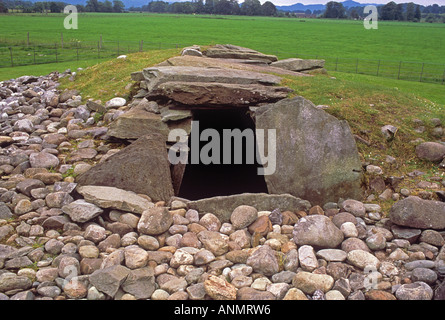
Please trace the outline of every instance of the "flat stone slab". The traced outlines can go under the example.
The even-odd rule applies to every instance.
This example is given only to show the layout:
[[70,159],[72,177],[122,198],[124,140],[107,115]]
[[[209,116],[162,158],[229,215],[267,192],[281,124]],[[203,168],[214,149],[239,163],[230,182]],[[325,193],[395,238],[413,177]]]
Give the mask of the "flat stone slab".
[[200,106],[228,106],[237,107],[253,105],[266,102],[275,102],[285,98],[292,90],[286,87],[268,86],[253,84],[248,85],[240,84],[219,83],[199,82],[179,82],[175,81],[160,84],[156,89],[151,91],[148,97],[172,99],[177,102],[191,107]]
[[168,133],[168,126],[161,121],[161,116],[137,107],[135,107],[120,116],[113,122],[110,124],[108,134],[113,137],[121,139],[137,139],[147,134],[158,133],[164,136],[166,140]]
[[[251,71],[261,73],[271,73],[281,75],[304,76],[310,76],[303,73],[291,71],[286,69],[281,68],[272,66],[265,63],[259,64],[253,64],[254,60],[227,59],[213,58],[202,57],[186,56],[177,56],[168,59],[157,66],[190,66],[212,68],[227,68],[240,70]],[[249,61],[251,63],[245,63]]]
[[289,58],[289,59],[280,60],[272,63],[271,66],[276,67],[282,68],[284,69],[298,72],[322,68],[324,67],[325,62],[324,60],[310,59]]
[[147,85],[147,90],[149,91],[157,87],[159,84],[172,81],[191,82],[212,82],[238,84],[252,84],[275,85],[279,84],[281,82],[281,78],[277,76],[269,74],[264,74],[256,72],[232,69],[224,68],[208,68],[188,66],[160,66],[147,68],[142,71]]
[[243,59],[252,60],[263,61],[268,63],[273,62],[278,60],[276,56],[264,54],[254,50],[248,48],[232,45],[222,45],[218,44],[211,47],[204,51],[204,55],[208,57],[214,58],[235,59]]
[[135,194],[135,193],[112,187],[100,186],[81,186],[76,189],[84,198],[85,200],[94,204],[102,208],[111,208],[141,214],[145,210],[154,206],[154,204],[146,199]]
[[243,193],[243,194],[224,196],[220,196],[193,201],[189,201],[187,204],[188,209],[193,209],[199,212],[209,212],[215,215],[223,222],[230,222],[231,215],[235,208],[242,205],[248,205],[253,207],[260,211],[271,211],[277,208],[279,208],[282,212],[287,211],[297,212],[303,210],[309,210],[311,206],[310,202],[298,198],[288,194],[282,194],[278,195],[262,193]]

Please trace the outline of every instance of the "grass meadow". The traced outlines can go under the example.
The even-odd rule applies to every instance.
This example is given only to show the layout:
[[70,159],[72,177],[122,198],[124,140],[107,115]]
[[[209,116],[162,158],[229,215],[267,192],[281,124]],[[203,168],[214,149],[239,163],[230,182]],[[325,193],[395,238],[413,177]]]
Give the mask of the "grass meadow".
[[[78,17],[78,29],[64,29],[63,24],[66,14],[24,14],[0,15],[0,62],[4,62],[0,71],[0,81],[26,74],[45,74],[57,70],[84,68],[114,57],[119,54],[139,51],[142,39],[144,49],[175,49],[194,44],[205,45],[220,43],[229,43],[251,48],[283,58],[299,56],[305,58],[324,57],[328,70],[352,79],[358,82],[371,82],[377,85],[401,88],[404,92],[413,93],[440,104],[445,104],[445,86],[442,81],[445,77],[445,24],[398,22],[379,22],[378,30],[366,30],[361,21],[320,19],[306,19],[263,17],[126,13],[121,14],[99,13],[80,13]],[[13,48],[14,64],[20,59],[31,65],[11,67],[9,45],[20,45]],[[418,83],[434,73],[442,84]],[[98,53],[96,48],[101,38],[104,50]],[[35,64],[46,60],[59,63]],[[50,44],[49,47],[39,47],[43,43]],[[63,34],[64,49],[60,48]],[[413,81],[397,81],[398,78]],[[81,49],[72,49],[80,44]],[[27,46],[29,32],[30,47]]]
[[269,54],[303,54],[349,58],[415,61],[445,64],[445,24],[390,22],[379,22],[378,30],[365,30],[362,21],[318,19],[309,19],[233,16],[184,15],[138,13],[108,14],[104,13],[80,13],[78,20],[78,29],[64,30],[63,22],[66,15],[54,14],[43,15],[39,14],[0,15],[0,43],[26,43],[28,31],[31,43],[60,43],[62,33],[64,43],[83,41],[98,42],[101,35],[103,41],[120,41],[123,47],[128,42],[162,43],[183,46],[195,44],[206,45],[220,43],[229,43],[249,47]]

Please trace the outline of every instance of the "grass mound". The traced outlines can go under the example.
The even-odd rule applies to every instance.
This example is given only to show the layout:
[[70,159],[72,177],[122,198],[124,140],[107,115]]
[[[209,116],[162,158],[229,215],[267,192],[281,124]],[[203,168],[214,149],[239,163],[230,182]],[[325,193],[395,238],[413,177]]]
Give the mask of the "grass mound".
[[[299,77],[285,76],[282,84],[294,90],[291,96],[300,95],[310,100],[316,105],[327,105],[326,112],[348,122],[354,135],[358,136],[357,145],[363,162],[380,166],[383,170],[385,176],[405,177],[399,188],[409,188],[413,194],[424,189],[417,188],[418,178],[407,175],[416,169],[427,173],[420,179],[437,183],[437,177],[445,178],[445,172],[435,164],[418,159],[415,154],[415,148],[419,141],[434,141],[438,139],[432,135],[433,125],[430,119],[438,118],[445,124],[445,97],[441,94],[442,86],[435,84],[426,84],[361,75],[332,72],[328,74],[315,74],[311,77]],[[125,60],[115,59],[92,66],[79,73],[74,82],[63,79],[62,88],[77,88],[85,99],[99,99],[104,102],[116,96],[129,98],[133,82],[130,77],[131,72],[138,71],[161,62],[180,53],[178,49],[172,49],[130,54]],[[380,130],[383,125],[392,125],[399,128],[393,141],[386,141]],[[417,132],[413,119],[423,120],[426,131]],[[380,203],[384,209],[389,209],[393,202],[389,200]],[[387,156],[395,157],[396,162],[387,162]]]
[[141,52],[129,54],[126,59],[115,59],[96,64],[85,69],[77,74],[75,81],[72,82],[65,78],[61,80],[61,88],[76,89],[82,93],[82,97],[86,100],[90,98],[95,100],[99,99],[105,102],[110,99],[119,96],[125,98],[129,98],[129,96],[133,82],[130,76],[132,72],[139,71],[147,67],[152,66],[180,53],[180,49],[170,49],[166,50],[156,50],[145,52]]

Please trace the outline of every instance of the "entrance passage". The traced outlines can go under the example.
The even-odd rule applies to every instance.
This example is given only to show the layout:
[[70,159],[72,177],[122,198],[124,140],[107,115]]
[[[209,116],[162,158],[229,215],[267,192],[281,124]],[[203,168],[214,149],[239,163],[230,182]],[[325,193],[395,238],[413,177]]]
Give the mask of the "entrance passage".
[[[255,125],[246,108],[239,108],[235,109],[211,110],[193,110],[193,121],[198,121],[199,126],[193,126],[188,145],[191,148],[178,196],[191,200],[195,200],[215,196],[224,196],[248,192],[253,193],[268,192],[263,175],[258,175],[258,170],[261,166],[256,159],[257,147],[255,133]],[[201,140],[205,135],[200,134],[207,129],[214,129],[206,131],[218,132],[219,139],[213,140],[208,137],[203,141],[199,141],[199,150],[199,155],[204,147],[203,155],[207,155],[212,159],[216,159],[218,152],[212,153],[219,142],[219,164],[211,163],[205,164],[206,160],[200,157],[197,164],[191,163],[192,152],[196,155],[197,150],[193,150],[193,144],[191,140],[199,136]],[[233,129],[238,129],[253,138],[249,139],[245,137],[237,140],[242,142],[242,147],[235,143],[235,138],[228,140],[227,135],[228,130],[223,129],[229,129],[234,133]],[[229,155],[224,150],[228,151],[227,142],[231,141],[231,157],[228,165]],[[242,164],[235,164],[235,158],[240,158],[240,150],[242,154]]]

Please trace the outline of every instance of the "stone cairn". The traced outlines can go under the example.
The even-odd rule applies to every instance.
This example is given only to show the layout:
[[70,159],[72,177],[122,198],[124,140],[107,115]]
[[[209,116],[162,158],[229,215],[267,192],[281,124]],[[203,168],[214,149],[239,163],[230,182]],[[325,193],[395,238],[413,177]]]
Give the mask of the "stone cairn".
[[[116,300],[222,300],[418,300],[445,299],[443,277],[445,273],[445,202],[432,200],[433,193],[423,192],[424,197],[410,196],[410,190],[398,188],[401,178],[385,176],[380,168],[360,162],[354,139],[346,122],[337,120],[302,97],[288,98],[289,89],[280,85],[282,75],[307,76],[306,71],[323,67],[323,62],[292,59],[277,61],[276,57],[233,45],[217,45],[204,50],[196,46],[184,49],[182,55],[131,75],[138,90],[129,104],[124,98],[114,98],[104,104],[91,100],[84,104],[77,90],[58,91],[58,78],[67,76],[76,79],[72,72],[38,77],[26,76],[0,83],[0,300],[62,300],[67,299]],[[190,133],[194,109],[245,108],[252,113],[256,128],[277,128],[277,172],[265,177],[268,193],[248,193],[189,201],[176,196],[184,171],[184,167],[168,164],[168,131],[179,127]],[[369,175],[374,183],[367,187],[397,201],[387,214],[369,198],[365,201],[361,182],[364,175]],[[415,150],[419,158],[444,164],[445,144],[439,142],[422,142]],[[437,196],[443,196],[445,180],[435,183],[421,181],[425,190],[436,189]],[[416,172],[411,178],[420,180],[423,174]]]

